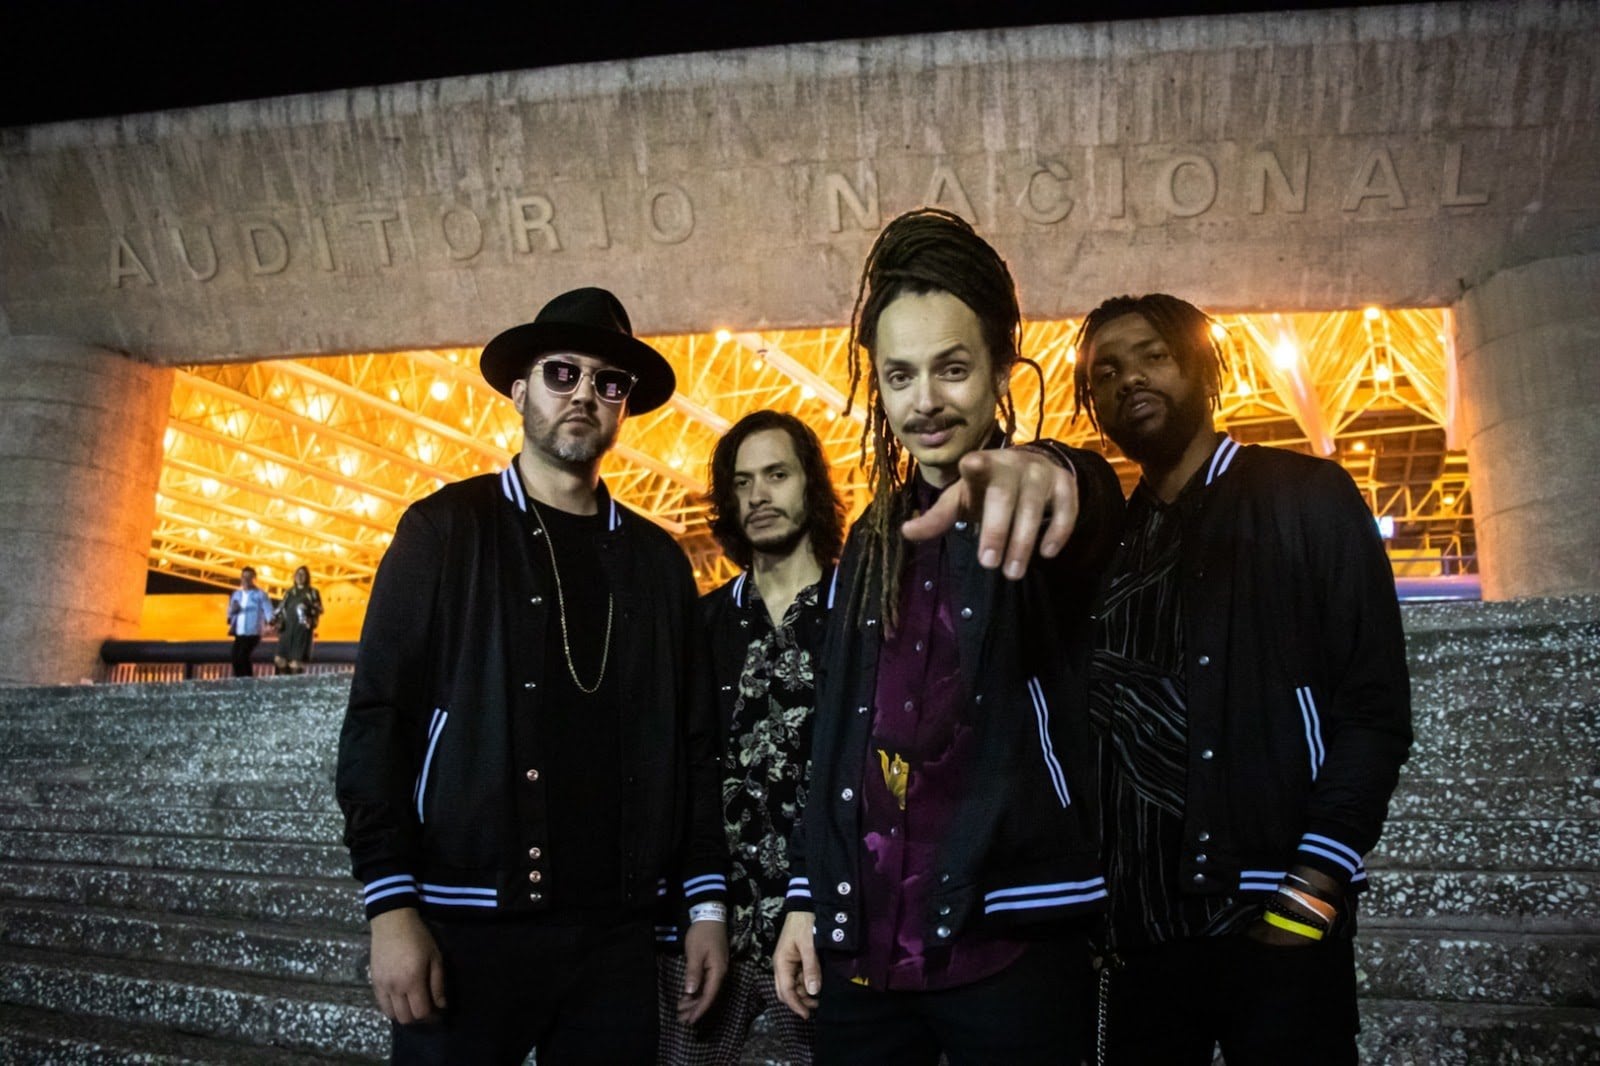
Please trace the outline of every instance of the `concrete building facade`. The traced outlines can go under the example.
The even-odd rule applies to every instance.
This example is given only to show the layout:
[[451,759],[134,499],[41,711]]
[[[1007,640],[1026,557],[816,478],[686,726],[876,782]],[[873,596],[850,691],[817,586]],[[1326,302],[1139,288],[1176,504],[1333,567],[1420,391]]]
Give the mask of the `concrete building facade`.
[[[480,343],[566,287],[601,283],[623,295],[641,333],[843,323],[861,260],[882,222],[917,204],[940,204],[971,218],[1014,265],[1028,317],[1067,317],[1116,292],[1172,291],[1216,310],[1321,310],[1369,305],[1455,307],[1461,407],[1480,520],[1480,568],[1490,597],[1600,591],[1600,285],[1600,6],[1578,2],[1448,4],[1052,27],[762,49],[471,77],[0,132],[0,408],[7,412],[0,486],[9,533],[42,547],[0,556],[0,680],[74,680],[91,672],[100,640],[129,634],[128,596],[141,587],[160,443],[165,365]],[[12,413],[53,403],[63,415],[12,431]],[[51,495],[93,494],[95,510],[37,505]],[[126,444],[83,449],[80,437]],[[99,595],[75,583],[89,569]]]

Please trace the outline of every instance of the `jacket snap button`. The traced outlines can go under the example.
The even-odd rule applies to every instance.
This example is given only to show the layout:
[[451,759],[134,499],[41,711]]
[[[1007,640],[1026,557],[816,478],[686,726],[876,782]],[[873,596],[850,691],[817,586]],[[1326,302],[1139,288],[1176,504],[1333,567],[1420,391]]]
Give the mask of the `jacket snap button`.
[[1208,655],[1202,654],[1198,657],[1197,661],[1200,666],[1206,666],[1210,665],[1211,661],[1210,657]]
[[540,774],[536,768],[531,768],[527,770],[525,775],[527,780],[531,782],[535,782],[539,780]]
[[1207,860],[1207,855],[1204,853],[1200,853],[1196,855],[1195,861],[1199,864],[1204,864]]
[[531,690],[536,688],[536,682],[532,681],[528,681],[524,683],[524,689]]
[[1197,839],[1201,842],[1207,842],[1212,838],[1208,831],[1202,831],[1197,835]]
[[1201,873],[1196,873],[1192,879],[1195,884],[1203,884],[1205,881],[1205,875]]
[[948,905],[941,905],[938,909],[938,914],[942,917],[948,916],[951,912],[951,907]]
[[542,901],[542,893],[538,892],[530,892],[528,897],[531,902],[537,903]]
[[1201,759],[1208,761],[1212,760],[1214,756],[1214,751],[1208,748],[1203,750],[1200,754]]
[[970,607],[963,607],[960,611],[960,617],[964,619],[970,619],[974,613]]
[[846,912],[836,912],[835,917],[835,923],[841,925],[846,923],[848,919]]
[[935,929],[936,936],[940,939],[948,939],[951,934],[951,930],[949,926],[945,925],[940,925]]
[[836,887],[837,893],[842,896],[848,896],[851,891],[851,886],[849,882],[840,882]]
[[535,870],[529,873],[528,878],[531,883],[538,883],[542,881],[542,872]]
[[839,943],[843,942],[845,935],[844,931],[841,929],[836,929],[832,931],[831,938],[835,943]]
[[852,789],[847,787],[841,791],[841,799],[845,801],[849,801],[853,799],[854,794]]
[[539,860],[542,856],[542,848],[535,846],[529,848],[528,855],[531,860]]
[[530,597],[530,604],[535,605],[540,605],[542,602],[542,597],[537,595]]

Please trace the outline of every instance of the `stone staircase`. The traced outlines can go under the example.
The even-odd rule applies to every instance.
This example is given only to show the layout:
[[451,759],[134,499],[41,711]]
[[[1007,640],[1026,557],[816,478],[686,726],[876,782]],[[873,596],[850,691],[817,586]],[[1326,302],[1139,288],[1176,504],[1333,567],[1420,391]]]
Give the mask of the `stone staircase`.
[[[266,1063],[374,1060],[386,1053],[388,1031],[365,986],[365,936],[332,799],[332,766],[347,677],[0,690],[0,1061],[26,1063]],[[1600,1063],[1600,599],[1407,607],[1418,738],[1373,869],[1359,946],[1364,1062],[1397,1064]],[[759,1033],[747,1062],[777,1062]]]
[[1600,1063],[1600,599],[1406,607],[1417,739],[1378,849],[1369,859],[1374,889],[1366,896],[1357,951],[1363,1022],[1363,1062],[1411,1064]]
[[348,678],[298,678],[257,681],[0,690],[0,1061],[37,1063],[283,1063],[371,1061],[387,1054],[387,1024],[373,1007],[365,984],[366,937],[332,796],[333,763]]

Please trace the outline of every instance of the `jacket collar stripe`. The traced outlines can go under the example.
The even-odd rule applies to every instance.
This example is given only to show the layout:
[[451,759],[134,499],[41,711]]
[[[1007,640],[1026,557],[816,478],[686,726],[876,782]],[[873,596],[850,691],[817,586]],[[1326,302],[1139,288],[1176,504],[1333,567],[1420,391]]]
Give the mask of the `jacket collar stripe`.
[[492,887],[447,885],[431,883],[424,883],[420,886],[424,892],[447,897],[475,897],[493,899],[497,898],[497,890]]
[[1029,679],[1027,686],[1034,705],[1041,747],[1046,767],[1059,800],[1063,808],[1071,804],[1064,771],[1055,754],[1049,730],[1049,712],[1040,683],[1036,677]]
[[742,608],[746,606],[744,595],[745,584],[748,572],[743,570],[735,580],[732,592],[732,597],[735,605]]
[[[518,474],[515,461],[501,473],[502,492],[522,513],[527,511],[527,499]],[[608,497],[608,531],[616,531],[622,523],[621,511],[615,499]]]
[[1225,435],[1214,451],[1208,469],[1205,483],[1209,485],[1228,470],[1240,447],[1237,441]]
[[833,573],[829,585],[826,604],[827,608],[831,610],[834,606],[838,583],[840,567],[834,566]]
[[526,512],[527,508],[525,495],[513,460],[513,464],[501,473],[502,493],[521,511]]

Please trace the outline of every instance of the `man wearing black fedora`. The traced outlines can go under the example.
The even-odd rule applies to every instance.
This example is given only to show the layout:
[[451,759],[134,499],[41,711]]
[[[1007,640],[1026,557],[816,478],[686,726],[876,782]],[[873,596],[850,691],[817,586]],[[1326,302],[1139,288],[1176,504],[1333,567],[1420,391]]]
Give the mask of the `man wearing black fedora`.
[[379,1006],[394,1023],[393,1061],[409,1063],[520,1063],[533,1048],[541,1065],[653,1062],[657,1045],[653,910],[671,878],[686,904],[684,1017],[697,1020],[715,996],[727,967],[725,858],[718,792],[715,706],[696,620],[696,590],[688,560],[665,532],[612,500],[597,471],[625,416],[659,408],[675,390],[675,373],[659,353],[634,337],[623,305],[605,290],[585,287],[554,298],[533,320],[497,335],[481,353],[481,373],[523,416],[522,450],[505,470],[449,485],[408,508],[375,578],[340,743],[337,788],[353,863],[372,930],[372,983]]

